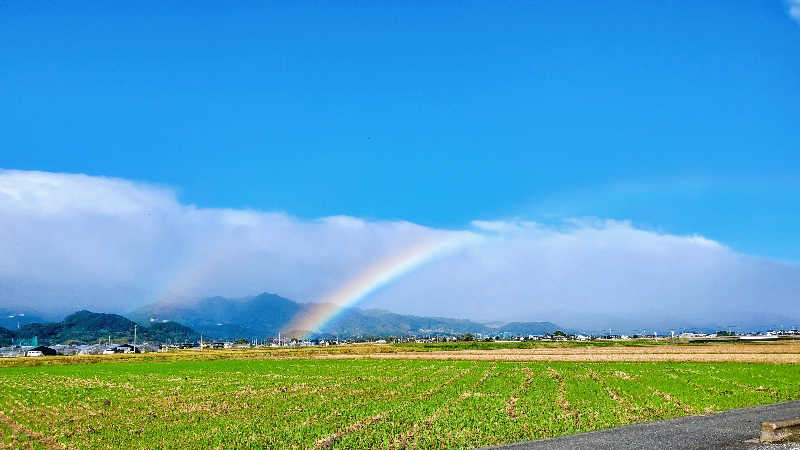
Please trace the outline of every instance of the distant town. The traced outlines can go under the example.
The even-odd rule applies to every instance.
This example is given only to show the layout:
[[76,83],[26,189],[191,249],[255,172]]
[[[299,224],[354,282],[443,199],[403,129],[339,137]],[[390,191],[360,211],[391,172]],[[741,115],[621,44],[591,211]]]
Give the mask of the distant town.
[[790,329],[788,330],[773,330],[762,333],[738,334],[727,330],[709,334],[685,332],[667,335],[613,334],[595,335],[571,334],[560,331],[539,335],[497,335],[491,336],[478,333],[468,333],[460,335],[443,335],[417,336],[359,337],[344,339],[301,339],[278,336],[261,339],[257,338],[220,341],[199,339],[195,341],[171,342],[135,341],[123,342],[109,338],[93,344],[65,344],[39,345],[38,337],[15,339],[10,346],[0,347],[0,358],[27,357],[124,354],[133,353],[174,352],[189,350],[246,349],[269,348],[318,347],[371,344],[380,345],[414,343],[418,344],[452,342],[485,342],[515,344],[527,342],[578,342],[629,341],[633,340],[692,343],[731,342],[762,342],[790,340],[800,340],[800,330]]

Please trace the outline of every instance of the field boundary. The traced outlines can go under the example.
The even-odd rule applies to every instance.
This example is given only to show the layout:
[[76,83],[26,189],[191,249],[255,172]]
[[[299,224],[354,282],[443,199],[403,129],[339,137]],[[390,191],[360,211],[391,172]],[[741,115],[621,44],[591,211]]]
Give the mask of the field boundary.
[[496,446],[484,448],[498,450],[591,450],[602,448],[626,449],[659,448],[705,449],[712,448],[751,449],[755,450],[765,448],[758,442],[762,421],[800,417],[800,400],[790,401],[728,410],[712,414],[686,416],[662,420],[624,425],[618,427]]
[[294,357],[288,359],[353,360],[378,359],[385,360],[409,360],[486,361],[529,362],[544,361],[581,362],[735,362],[789,364],[800,364],[800,353],[765,353],[761,354],[743,353],[629,353],[625,352],[613,353],[562,353],[527,351],[523,350],[513,353],[494,350],[479,351],[419,352],[407,352],[364,354],[352,354],[318,355],[310,357]]

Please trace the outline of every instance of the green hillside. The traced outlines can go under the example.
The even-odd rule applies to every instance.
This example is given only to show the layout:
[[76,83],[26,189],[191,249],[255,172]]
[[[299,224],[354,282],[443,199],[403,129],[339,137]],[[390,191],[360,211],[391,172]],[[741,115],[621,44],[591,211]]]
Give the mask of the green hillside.
[[[62,322],[46,323],[35,323],[27,324],[13,334],[17,337],[27,338],[37,336],[40,344],[47,345],[66,343],[92,343],[111,338],[112,341],[132,341],[134,337],[134,327],[138,324],[122,316],[114,314],[96,313],[84,310],[69,315]],[[139,325],[136,334],[140,342],[150,341],[161,342],[195,341],[200,335],[190,328],[174,322],[152,324],[149,328]]]

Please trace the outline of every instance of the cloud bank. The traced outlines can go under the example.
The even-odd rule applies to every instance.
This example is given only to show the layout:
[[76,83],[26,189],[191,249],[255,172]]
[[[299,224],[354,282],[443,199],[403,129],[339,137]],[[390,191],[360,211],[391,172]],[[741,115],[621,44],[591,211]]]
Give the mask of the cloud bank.
[[0,170],[0,306],[67,312],[80,308],[124,312],[147,303],[219,295],[237,297],[271,291],[299,301],[316,301],[377,261],[424,240],[457,234],[473,236],[472,244],[446,254],[376,292],[362,305],[406,313],[470,318],[476,320],[550,320],[573,326],[605,326],[625,321],[651,327],[666,322],[745,321],[775,310],[788,319],[800,317],[800,266],[744,255],[702,236],[679,236],[638,229],[626,222],[595,220],[569,220],[556,227],[518,220],[475,221],[465,230],[436,229],[402,221],[371,221],[344,216],[302,220],[283,213],[248,210],[201,208],[180,203],[172,189],[119,179],[83,175]]

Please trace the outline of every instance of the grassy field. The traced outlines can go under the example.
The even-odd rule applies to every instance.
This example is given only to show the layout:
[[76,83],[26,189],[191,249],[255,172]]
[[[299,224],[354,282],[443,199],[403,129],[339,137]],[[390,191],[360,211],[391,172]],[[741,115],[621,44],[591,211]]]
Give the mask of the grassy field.
[[8,367],[0,369],[0,441],[4,446],[37,448],[154,447],[188,448],[209,447],[335,448],[356,447],[475,447],[598,429],[631,423],[800,398],[800,364],[524,362],[400,360],[224,360],[152,361],[141,359],[110,364],[87,364]]

